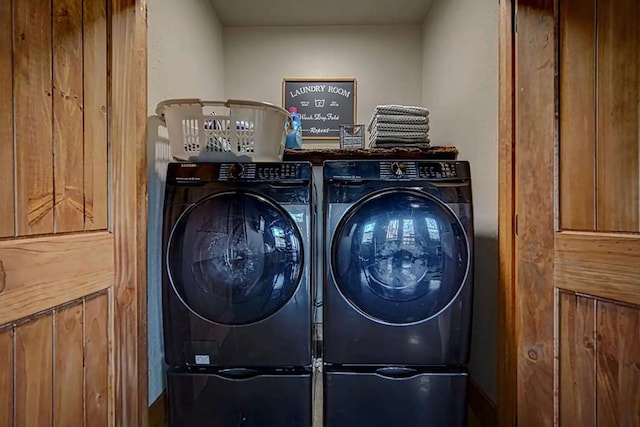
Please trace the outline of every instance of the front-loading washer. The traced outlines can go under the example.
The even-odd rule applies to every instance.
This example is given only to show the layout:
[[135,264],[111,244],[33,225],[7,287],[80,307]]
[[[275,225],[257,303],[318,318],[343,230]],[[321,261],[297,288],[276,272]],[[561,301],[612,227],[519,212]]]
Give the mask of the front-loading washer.
[[[324,350],[325,419],[328,427],[357,425],[449,426],[463,425],[465,419],[468,372],[465,367],[469,357],[472,305],[473,263],[473,225],[470,171],[468,162],[455,161],[326,161],[323,168],[325,261],[323,305]],[[343,398],[352,395],[352,405],[343,405]]]
[[[163,315],[165,358],[167,363],[170,418],[175,426],[228,426],[243,420],[242,426],[310,426],[311,415],[312,317],[312,259],[313,202],[311,164],[303,162],[275,163],[170,163],[168,169],[165,196],[163,234]],[[274,396],[289,396],[289,405],[274,405]],[[229,398],[236,402],[229,407]],[[238,396],[252,396],[249,400]]]

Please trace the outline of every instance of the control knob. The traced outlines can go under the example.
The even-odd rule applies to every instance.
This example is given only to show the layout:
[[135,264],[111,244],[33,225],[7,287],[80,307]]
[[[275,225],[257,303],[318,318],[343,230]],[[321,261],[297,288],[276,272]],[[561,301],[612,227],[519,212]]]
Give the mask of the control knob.
[[231,165],[229,169],[229,173],[233,178],[237,178],[241,177],[244,172],[244,167],[243,165],[239,163],[234,163],[236,164]]
[[406,171],[406,167],[404,163],[394,162],[391,166],[391,171],[394,176],[402,176],[404,175]]

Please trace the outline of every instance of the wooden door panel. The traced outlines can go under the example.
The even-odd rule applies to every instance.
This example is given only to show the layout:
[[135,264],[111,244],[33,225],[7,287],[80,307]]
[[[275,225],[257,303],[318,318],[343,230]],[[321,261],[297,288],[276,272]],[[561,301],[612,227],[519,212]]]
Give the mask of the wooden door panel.
[[640,236],[625,234],[563,232],[556,234],[555,245],[555,266],[554,273],[556,286],[563,289],[614,300],[640,305]]
[[[54,203],[52,146],[52,66],[51,3],[38,0],[13,0],[14,27],[13,42],[14,92],[17,206],[17,235],[49,234],[54,231],[53,207]],[[7,21],[0,25],[10,25]]]
[[15,427],[43,426],[52,425],[53,417],[53,371],[52,367],[53,343],[53,315],[48,313],[26,323],[16,326],[15,331]]
[[109,383],[109,327],[110,323],[109,316],[109,294],[104,294],[86,299],[84,307],[84,340],[85,352],[84,377],[85,385],[84,392],[85,414],[85,426],[100,427],[112,425],[109,421],[109,414],[113,404],[109,399],[110,394],[109,390],[113,388]]
[[0,427],[13,426],[13,398],[14,376],[13,327],[8,327],[0,330],[0,360],[2,361],[0,364]]
[[83,367],[84,345],[83,338],[83,300],[71,304],[54,311],[55,348],[53,353],[54,361],[54,382],[53,386],[54,410],[54,427],[60,427],[79,425],[79,420],[83,420],[83,389],[84,385],[83,376],[84,372]]
[[5,0],[0,3],[0,40],[4,41],[0,45],[0,182],[4,185],[0,193],[0,237],[14,236],[14,166],[13,127],[13,86],[12,49],[12,44],[7,42],[13,38],[11,25],[5,25],[11,22],[12,10],[12,0]]
[[143,426],[146,421],[146,303],[145,276],[146,172],[145,161],[146,99],[146,0],[4,0],[0,2],[0,187],[0,326],[0,426],[38,425]]
[[560,325],[559,334],[560,354],[559,379],[560,404],[559,413],[561,426],[640,426],[640,307],[625,305],[568,292],[559,292],[559,309]]
[[596,303],[594,299],[588,298],[573,293],[559,292],[559,310],[560,326],[559,330],[560,362],[560,382],[559,386],[560,396],[560,407],[559,414],[561,426],[579,426],[583,427],[596,426],[596,407],[595,403],[596,389],[595,379],[596,357],[595,351],[596,347],[595,338]]
[[105,0],[93,1],[85,1],[83,7],[83,54],[84,116],[84,190],[85,230],[106,230],[108,225],[108,192],[107,105],[107,17]]
[[[639,210],[640,161],[640,3],[636,0],[518,0],[517,4],[515,109],[515,185],[512,189],[501,184],[501,191],[514,192],[516,199],[515,275],[517,342],[517,425],[583,425],[587,426],[640,425],[640,220]],[[502,232],[508,221],[501,221]]]
[[608,302],[598,301],[597,306],[598,329],[597,334],[598,341],[597,350],[597,410],[599,426],[619,426],[630,427],[640,425],[640,310],[636,307],[629,307]]
[[561,229],[580,230],[595,230],[596,225],[595,204],[595,181],[596,177],[594,162],[596,146],[595,105],[596,100],[595,87],[595,43],[596,37],[595,0],[565,0],[560,3],[560,61],[559,65],[560,127],[560,202],[560,225]]
[[13,41],[0,46],[0,179],[5,189],[0,194],[0,237],[38,235],[88,230],[106,230],[108,226],[108,154],[107,111],[108,85],[107,4],[105,0],[57,0],[43,4],[37,0],[13,0],[0,5],[0,39]]
[[603,231],[640,232],[639,194],[640,170],[638,160],[639,154],[640,88],[640,2],[636,0],[597,0],[597,26],[598,30],[597,49],[597,121],[598,133],[597,156],[597,229]]
[[80,231],[84,229],[84,184],[83,163],[83,40],[83,0],[53,0],[53,131],[55,202],[55,232],[63,232]]
[[0,257],[6,273],[6,287],[0,294],[0,325],[20,319],[113,286],[115,280],[114,265],[114,239],[112,233],[98,232],[85,234],[75,234],[53,237],[36,238],[12,241],[0,241]]
[[635,0],[564,0],[560,2],[559,100],[560,110],[559,191],[560,201],[559,224],[562,229],[625,232],[640,232],[639,192],[640,174],[639,156],[640,144],[640,14],[640,3]]
[[[51,425],[64,427],[81,425],[98,427],[113,425],[109,418],[109,397],[113,386],[109,382],[110,351],[108,333],[112,319],[110,313],[110,293],[102,292],[45,312],[33,318],[13,323],[0,331],[0,356],[3,362],[0,369],[0,426],[30,426]],[[13,392],[14,380],[15,377],[15,425],[13,421],[14,409]]]

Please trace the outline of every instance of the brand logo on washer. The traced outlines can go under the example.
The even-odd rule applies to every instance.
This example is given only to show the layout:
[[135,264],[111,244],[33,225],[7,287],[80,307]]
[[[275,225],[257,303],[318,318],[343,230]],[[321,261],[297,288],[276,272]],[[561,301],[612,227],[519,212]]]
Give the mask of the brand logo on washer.
[[184,163],[186,164],[181,164],[180,167],[183,168],[194,168],[198,166],[194,163]]

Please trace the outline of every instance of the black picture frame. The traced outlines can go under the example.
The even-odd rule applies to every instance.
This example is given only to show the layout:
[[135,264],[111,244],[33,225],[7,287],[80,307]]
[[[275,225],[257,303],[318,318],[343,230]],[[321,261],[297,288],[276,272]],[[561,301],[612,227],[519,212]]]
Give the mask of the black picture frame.
[[310,140],[323,140],[340,139],[340,125],[346,125],[357,124],[356,110],[357,106],[357,82],[355,78],[284,78],[282,86],[282,105],[287,111],[291,107],[296,107],[301,116],[303,133],[303,139]]

